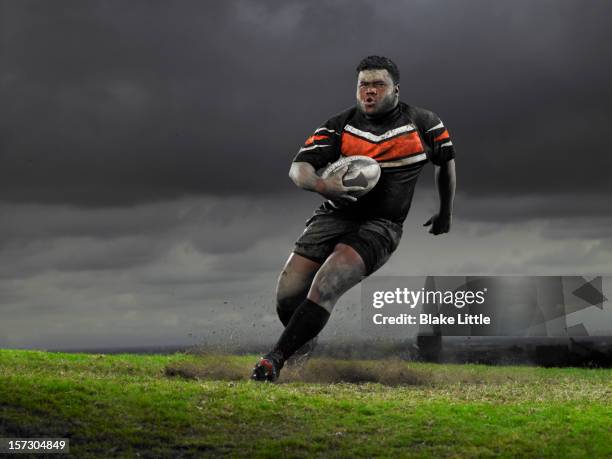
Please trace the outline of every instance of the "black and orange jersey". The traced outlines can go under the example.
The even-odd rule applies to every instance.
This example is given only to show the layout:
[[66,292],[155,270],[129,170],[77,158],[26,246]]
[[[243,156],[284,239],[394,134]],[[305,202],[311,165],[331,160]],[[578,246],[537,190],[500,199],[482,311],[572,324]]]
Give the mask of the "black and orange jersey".
[[455,151],[447,129],[437,115],[430,111],[400,102],[393,110],[377,118],[368,118],[355,107],[349,109],[333,117],[320,127],[308,138],[295,157],[293,162],[309,162],[317,171],[344,156],[363,155],[376,159],[380,164],[382,173],[378,183],[374,189],[354,203],[341,206],[327,200],[316,213],[341,212],[355,218],[383,218],[400,223],[404,221],[409,210],[415,185],[420,172],[428,161],[439,165],[455,157]]

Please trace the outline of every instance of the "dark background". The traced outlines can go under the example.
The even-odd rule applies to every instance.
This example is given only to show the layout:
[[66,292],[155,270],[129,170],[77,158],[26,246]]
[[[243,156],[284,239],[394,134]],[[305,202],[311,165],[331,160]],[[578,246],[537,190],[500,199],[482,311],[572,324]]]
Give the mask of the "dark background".
[[[83,347],[149,345],[267,340],[281,330],[274,313],[274,285],[278,272],[319,198],[295,188],[287,177],[290,161],[305,138],[326,119],[354,103],[356,63],[367,54],[383,54],[395,60],[401,71],[401,100],[434,110],[449,128],[457,153],[458,193],[452,233],[435,239],[420,226],[437,207],[430,167],[422,174],[401,247],[380,274],[595,274],[612,272],[610,153],[608,127],[612,117],[610,3],[606,1],[397,1],[381,2],[341,1],[309,2],[14,1],[0,0],[0,345],[6,347]],[[329,339],[358,332],[358,292],[352,291],[339,304],[325,334]],[[612,329],[608,313],[585,321],[590,333]]]

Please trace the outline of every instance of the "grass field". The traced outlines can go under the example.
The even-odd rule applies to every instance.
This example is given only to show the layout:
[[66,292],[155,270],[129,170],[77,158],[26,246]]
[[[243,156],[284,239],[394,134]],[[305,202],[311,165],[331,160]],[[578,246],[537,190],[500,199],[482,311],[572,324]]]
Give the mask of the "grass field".
[[371,362],[312,360],[304,370],[285,371],[279,384],[257,384],[246,379],[256,356],[136,355],[92,355],[0,350],[0,437],[70,437],[72,455],[79,457],[201,457],[225,455],[239,457],[552,457],[612,457],[612,369],[505,367],[411,363],[397,361]]

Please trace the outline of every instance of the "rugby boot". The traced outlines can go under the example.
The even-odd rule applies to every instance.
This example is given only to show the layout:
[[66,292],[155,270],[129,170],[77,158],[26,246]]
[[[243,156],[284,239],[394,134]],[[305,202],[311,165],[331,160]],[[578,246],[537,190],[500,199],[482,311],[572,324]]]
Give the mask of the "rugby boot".
[[280,374],[280,370],[282,367],[282,361],[272,353],[269,353],[260,358],[260,359],[254,367],[250,379],[252,380],[266,382],[273,382],[277,380]]

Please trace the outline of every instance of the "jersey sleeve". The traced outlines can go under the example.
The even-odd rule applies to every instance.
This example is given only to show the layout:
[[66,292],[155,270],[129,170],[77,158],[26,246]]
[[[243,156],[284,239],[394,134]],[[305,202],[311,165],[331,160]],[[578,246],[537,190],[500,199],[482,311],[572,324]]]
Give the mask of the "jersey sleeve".
[[334,120],[330,120],[322,126],[315,130],[313,134],[309,136],[299,150],[293,161],[294,162],[309,162],[315,169],[319,169],[339,159],[340,155],[340,130]]
[[440,165],[450,160],[455,158],[455,150],[448,130],[444,124],[436,114],[432,112],[428,112],[423,118],[422,123],[422,133],[425,141],[428,147],[428,158],[434,165]]

